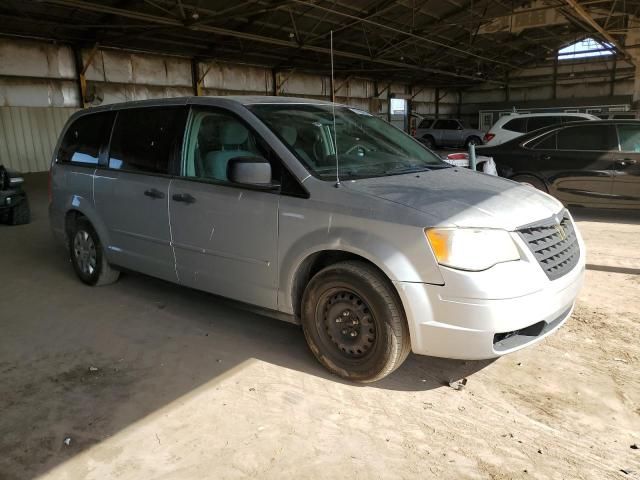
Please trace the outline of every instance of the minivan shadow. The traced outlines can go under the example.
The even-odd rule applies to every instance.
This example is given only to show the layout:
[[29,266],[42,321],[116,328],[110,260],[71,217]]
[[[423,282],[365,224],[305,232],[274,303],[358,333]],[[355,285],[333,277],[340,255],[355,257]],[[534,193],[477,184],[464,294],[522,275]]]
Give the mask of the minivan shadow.
[[[260,387],[260,379],[251,374],[254,364],[260,362],[281,367],[282,371],[275,371],[267,365],[259,367],[271,373],[271,382],[280,382],[283,389],[306,395],[305,377],[288,375],[286,370],[299,372],[342,385],[364,396],[368,388],[403,391],[427,391],[471,375],[492,363],[448,360],[411,355],[399,369],[381,382],[363,385],[346,382],[324,370],[308,350],[300,327],[243,310],[207,293],[189,289],[139,274],[124,274],[116,284],[95,288],[86,286],[76,279],[64,249],[52,241],[46,215],[46,176],[28,179],[27,184],[35,218],[31,224],[3,230],[0,236],[0,311],[3,331],[0,356],[0,478],[34,478],[205,385],[225,388],[225,381],[233,377],[234,383],[251,381],[242,388]],[[62,443],[70,437],[72,444]]]
[[438,358],[411,354],[400,368],[381,381],[365,384],[350,382],[328,372],[317,362],[307,347],[301,327],[250,311],[240,304],[208,293],[183,287],[141,274],[126,272],[118,283],[118,287],[132,292],[137,290],[142,294],[165,299],[154,303],[162,310],[167,310],[179,320],[188,322],[190,328],[200,330],[213,339],[212,349],[216,349],[216,338],[225,343],[232,339],[239,362],[247,358],[253,358],[348,385],[402,391],[423,391],[446,386],[453,381],[470,376],[496,360],[466,361]]

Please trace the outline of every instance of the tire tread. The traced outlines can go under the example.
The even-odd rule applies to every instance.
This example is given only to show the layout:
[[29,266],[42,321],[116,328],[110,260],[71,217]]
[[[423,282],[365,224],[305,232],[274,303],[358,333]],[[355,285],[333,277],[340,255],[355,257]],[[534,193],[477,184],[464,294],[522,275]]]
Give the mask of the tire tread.
[[[399,296],[390,282],[380,271],[365,262],[357,260],[349,260],[331,265],[318,272],[316,276],[328,271],[346,271],[361,278],[371,285],[382,297],[390,311],[391,315],[388,321],[391,327],[391,334],[393,338],[391,343],[392,351],[383,368],[375,374],[367,378],[358,378],[357,381],[369,383],[382,379],[400,367],[411,351],[411,344],[408,326]],[[329,371],[340,376],[344,376],[342,372],[326,362],[312,349],[316,357]],[[312,343],[305,328],[306,341],[311,345]]]

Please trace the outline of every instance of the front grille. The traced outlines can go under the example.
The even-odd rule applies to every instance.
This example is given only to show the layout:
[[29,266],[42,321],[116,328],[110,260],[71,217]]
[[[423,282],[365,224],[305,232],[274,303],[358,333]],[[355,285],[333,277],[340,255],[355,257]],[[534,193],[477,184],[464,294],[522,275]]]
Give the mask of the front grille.
[[580,251],[573,223],[566,210],[559,214],[558,219],[552,219],[528,225],[519,229],[518,232],[530,249],[550,280],[554,280],[561,277],[573,269],[579,260]]

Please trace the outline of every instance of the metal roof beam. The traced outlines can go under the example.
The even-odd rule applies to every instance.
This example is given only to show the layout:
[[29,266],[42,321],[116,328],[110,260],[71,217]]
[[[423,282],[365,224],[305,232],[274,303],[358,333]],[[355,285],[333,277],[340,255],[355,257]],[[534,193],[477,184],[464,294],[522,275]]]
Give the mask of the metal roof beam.
[[[178,27],[185,27],[179,19],[173,19],[147,14],[143,12],[121,9],[79,0],[43,0],[44,3],[63,6],[101,13],[107,13],[146,21],[153,23]],[[310,45],[297,45],[294,41],[283,40],[245,32],[239,32],[224,28],[201,25],[190,28],[195,31],[199,31],[243,39],[290,48],[297,48],[330,56],[331,50],[327,48]],[[346,51],[334,50],[333,52],[336,56],[397,67],[401,67],[411,70],[427,73],[436,73],[446,76],[476,80],[478,79],[470,75],[462,74],[434,68],[378,58],[372,58],[366,55]],[[500,81],[484,80],[491,83],[504,84]]]
[[631,56],[619,42],[594,20],[592,16],[575,0],[565,0],[565,1],[585,23],[589,26],[604,39],[611,44],[629,61],[635,65],[635,59],[631,57]]

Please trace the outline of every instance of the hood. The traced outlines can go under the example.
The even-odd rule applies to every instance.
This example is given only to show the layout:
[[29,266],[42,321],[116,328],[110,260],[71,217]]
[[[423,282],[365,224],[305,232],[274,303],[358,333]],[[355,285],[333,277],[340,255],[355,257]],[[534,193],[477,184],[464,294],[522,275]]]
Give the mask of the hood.
[[380,198],[418,210],[430,217],[430,224],[425,226],[447,226],[500,228],[512,231],[524,225],[548,218],[557,213],[563,208],[561,203],[552,197],[533,188],[512,181],[459,168],[445,168],[445,169],[402,175],[373,178],[343,183],[349,189]]

